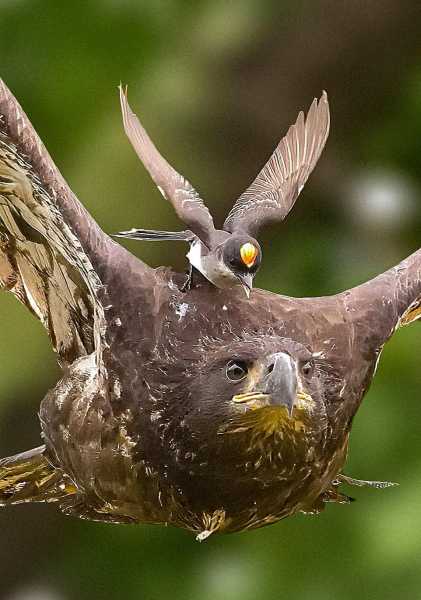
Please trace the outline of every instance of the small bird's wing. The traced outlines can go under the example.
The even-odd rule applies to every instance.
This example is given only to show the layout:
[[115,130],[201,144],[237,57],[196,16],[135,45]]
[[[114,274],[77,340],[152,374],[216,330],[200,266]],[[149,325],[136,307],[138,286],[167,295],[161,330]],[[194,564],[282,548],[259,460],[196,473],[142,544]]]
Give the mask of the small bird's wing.
[[305,120],[303,112],[299,113],[296,123],[290,127],[285,137],[281,140],[270,158],[251,185],[237,200],[224,223],[224,229],[230,232],[241,231],[255,236],[262,227],[270,222],[284,220],[293,206],[309,176],[313,170],[320,156],[328,137],[330,121],[329,106],[326,92],[325,91],[318,102],[315,98]]
[[0,287],[12,293],[38,317],[48,331],[61,364],[71,363],[78,357],[95,351],[100,365],[105,320],[103,307],[98,297],[101,283],[86,250],[97,250],[104,242],[105,235],[77,200],[58,170],[24,112],[0,78]]
[[205,244],[209,246],[214,228],[212,216],[197,192],[190,183],[171,166],[161,155],[151,140],[137,117],[130,108],[127,97],[127,87],[124,91],[120,85],[120,98],[124,129],[136,153],[148,171],[151,177],[164,197],[172,204],[178,216]]

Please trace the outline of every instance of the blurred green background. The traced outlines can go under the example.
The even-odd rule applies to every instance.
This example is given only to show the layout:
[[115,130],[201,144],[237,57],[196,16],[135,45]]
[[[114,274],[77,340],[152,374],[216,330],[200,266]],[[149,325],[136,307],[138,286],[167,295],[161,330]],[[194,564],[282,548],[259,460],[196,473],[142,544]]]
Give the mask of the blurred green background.
[[[257,286],[299,296],[331,294],[376,275],[421,246],[421,9],[418,1],[261,1],[101,0],[65,2],[54,0],[0,0],[0,73],[21,102],[69,183],[107,232],[133,227],[180,228],[173,212],[152,185],[123,135],[117,95],[119,81],[130,84],[130,101],[164,155],[199,188],[220,223],[232,202],[252,179],[299,111],[324,89],[330,93],[332,132],[322,159],[286,224],[267,232],[263,240],[264,260]],[[360,489],[349,490],[359,501],[350,506],[331,506],[319,517],[299,516],[255,532],[213,538],[200,545],[186,532],[154,526],[113,526],[83,522],[60,515],[53,506],[20,506],[0,512],[0,597],[8,600],[127,599],[239,600],[287,598],[300,600],[421,598],[421,370],[419,365],[421,328],[416,324],[398,333],[384,351],[376,379],[354,423],[347,473],[357,477],[400,481],[400,487],[382,491]],[[43,328],[7,294],[0,295],[0,456],[5,456],[40,444],[37,405],[60,374]],[[184,269],[184,246],[133,243],[129,248],[152,265],[167,264]]]

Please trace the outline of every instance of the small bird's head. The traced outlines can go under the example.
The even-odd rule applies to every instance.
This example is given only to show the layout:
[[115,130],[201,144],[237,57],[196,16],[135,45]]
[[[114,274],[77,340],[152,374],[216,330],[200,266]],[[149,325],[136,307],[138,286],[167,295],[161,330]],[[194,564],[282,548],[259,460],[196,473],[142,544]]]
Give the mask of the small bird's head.
[[247,295],[249,295],[253,285],[253,279],[260,266],[262,258],[262,253],[259,243],[252,237],[245,235],[231,235],[224,243],[222,247],[222,260],[225,265],[235,276],[243,287]]

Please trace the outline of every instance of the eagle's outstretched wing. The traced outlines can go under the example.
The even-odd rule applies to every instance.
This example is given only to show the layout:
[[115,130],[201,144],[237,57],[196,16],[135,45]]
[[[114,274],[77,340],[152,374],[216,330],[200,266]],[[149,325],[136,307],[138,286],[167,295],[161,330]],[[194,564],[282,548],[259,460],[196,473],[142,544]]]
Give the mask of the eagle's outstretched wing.
[[104,234],[78,201],[61,175],[19,104],[0,78],[0,287],[10,291],[38,317],[47,329],[61,364],[69,364],[78,357],[95,351],[100,362],[105,320],[103,307],[98,297],[101,281],[91,262],[91,255],[106,243]]
[[343,313],[347,319],[354,327],[353,337],[363,349],[366,354],[373,351],[379,356],[384,345],[397,329],[421,319],[421,250],[418,250],[394,267],[389,269],[371,280],[344,292],[335,297],[342,303]]
[[279,143],[273,154],[253,182],[235,203],[224,224],[224,230],[231,232],[243,232],[255,237],[264,225],[271,222],[284,220],[292,208],[308,178],[317,163],[328,137],[330,121],[329,107],[326,91],[317,102],[315,98],[305,120],[303,112],[299,113],[296,123],[290,127],[286,135]]
[[163,196],[172,204],[178,216],[205,244],[209,245],[214,229],[212,216],[197,192],[186,178],[177,172],[161,155],[151,140],[137,117],[130,108],[127,97],[127,87],[124,91],[120,85],[120,98],[124,128],[127,135],[136,153],[139,157]]

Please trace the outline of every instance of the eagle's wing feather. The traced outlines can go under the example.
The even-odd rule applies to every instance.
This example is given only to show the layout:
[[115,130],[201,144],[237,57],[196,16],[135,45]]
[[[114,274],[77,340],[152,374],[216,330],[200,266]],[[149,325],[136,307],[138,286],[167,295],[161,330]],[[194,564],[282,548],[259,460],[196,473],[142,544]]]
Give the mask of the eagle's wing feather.
[[197,192],[190,183],[169,164],[158,151],[137,117],[130,108],[127,97],[127,87],[124,91],[120,85],[120,98],[124,129],[136,153],[142,162],[165,199],[170,201],[179,217],[205,244],[209,245],[214,229],[212,216]]
[[70,363],[78,357],[95,351],[100,362],[105,323],[103,307],[98,297],[101,282],[91,263],[89,252],[99,248],[106,237],[76,198],[61,175],[16,99],[0,79],[0,287],[11,292],[39,318],[46,328],[62,364]]
[[328,100],[324,91],[319,101],[314,99],[305,120],[303,112],[299,113],[296,123],[290,127],[285,137],[281,140],[270,158],[248,189],[237,200],[224,223],[224,229],[231,232],[242,231],[255,236],[262,227],[270,222],[284,220],[292,208],[309,176],[313,170],[320,156],[328,137],[330,120]]
[[369,349],[374,350],[378,356],[386,342],[398,328],[404,326],[421,319],[421,250],[418,250],[394,267],[389,269],[376,277],[337,296],[343,305],[344,313],[354,327],[353,337],[367,354]]

